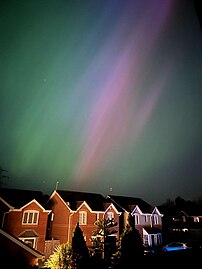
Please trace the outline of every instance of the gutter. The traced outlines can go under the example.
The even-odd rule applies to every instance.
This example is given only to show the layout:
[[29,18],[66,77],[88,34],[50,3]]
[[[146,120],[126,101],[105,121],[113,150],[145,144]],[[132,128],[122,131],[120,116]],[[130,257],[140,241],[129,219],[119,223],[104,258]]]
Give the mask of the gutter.
[[71,226],[70,224],[71,224],[70,220],[72,216],[74,213],[73,211],[69,216],[69,220],[68,231],[68,240],[67,241],[69,245],[70,234],[70,230]]

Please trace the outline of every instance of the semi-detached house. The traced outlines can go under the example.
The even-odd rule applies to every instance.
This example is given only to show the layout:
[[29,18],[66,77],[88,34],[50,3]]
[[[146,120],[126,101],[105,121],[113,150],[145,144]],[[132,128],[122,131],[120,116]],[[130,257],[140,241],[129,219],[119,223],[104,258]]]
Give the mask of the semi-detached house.
[[127,222],[128,215],[130,212],[135,219],[135,225],[141,235],[145,245],[154,246],[156,247],[162,244],[162,216],[157,207],[151,205],[139,198],[114,195],[108,195],[104,197],[100,194],[95,193],[79,192],[61,190],[57,190],[50,196],[49,203],[52,212],[48,230],[49,230],[48,234],[50,238],[60,240],[61,243],[67,242],[71,243],[73,231],[78,223],[82,231],[88,247],[92,247],[92,235],[94,230],[96,230],[95,222],[99,219],[113,219],[117,226],[113,228],[118,232],[112,236],[116,236],[116,240],[117,242]]
[[111,236],[114,236],[113,241],[117,243],[127,222],[127,217],[130,212],[135,218],[135,225],[141,234],[144,245],[157,246],[162,244],[162,216],[157,207],[151,205],[139,198],[114,195],[110,194],[105,197],[98,193],[81,192],[62,190],[54,190],[50,196],[44,195],[39,191],[35,191],[15,189],[0,189],[0,214],[1,228],[7,231],[26,243],[41,253],[47,258],[52,254],[56,245],[67,242],[71,244],[73,232],[77,224],[79,224],[88,247],[92,247],[93,232],[98,228],[95,224],[96,220],[109,219],[113,219],[117,225],[112,228],[117,231]]
[[[50,208],[52,212],[49,221],[48,234],[49,238],[60,240],[61,244],[67,242],[71,243],[72,235],[75,228],[78,223],[82,231],[88,247],[92,247],[92,234],[97,228],[95,222],[99,219],[107,218],[114,219],[114,222],[117,222],[117,231],[118,231],[119,221],[119,215],[121,214],[114,205],[111,201],[106,201],[105,197],[100,194],[95,193],[79,192],[73,191],[57,190],[52,193],[48,202]],[[119,236],[119,231],[114,235],[118,240]]]
[[1,228],[10,233],[33,248],[43,254],[45,250],[45,244],[47,227],[48,217],[51,211],[47,209],[46,202],[47,204],[48,197],[39,191],[25,190],[18,189],[0,188],[0,212]]
[[113,202],[119,212],[121,212],[120,217],[119,224],[120,222],[119,228],[119,232],[122,232],[126,224],[129,212],[135,219],[135,226],[141,235],[144,245],[148,245],[152,247],[156,247],[161,246],[162,242],[162,219],[163,215],[159,211],[157,207],[151,205],[140,198],[123,196],[113,195],[107,195],[105,200]]

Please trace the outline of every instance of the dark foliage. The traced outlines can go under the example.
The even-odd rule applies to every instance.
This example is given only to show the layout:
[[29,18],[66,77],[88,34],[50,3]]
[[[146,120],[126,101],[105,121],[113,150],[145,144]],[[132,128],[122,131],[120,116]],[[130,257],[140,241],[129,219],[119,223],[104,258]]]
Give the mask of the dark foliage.
[[73,233],[72,239],[72,243],[73,257],[75,259],[77,266],[78,269],[85,269],[89,262],[90,255],[87,247],[86,242],[84,238],[83,233],[78,223],[77,224]]
[[130,214],[129,214],[128,218],[128,222],[120,238],[120,246],[119,251],[118,260],[116,264],[116,268],[120,268],[123,266],[129,268],[134,263],[134,259],[137,263],[138,259],[140,261],[143,257],[143,245],[141,236],[139,232],[135,227],[134,217]]

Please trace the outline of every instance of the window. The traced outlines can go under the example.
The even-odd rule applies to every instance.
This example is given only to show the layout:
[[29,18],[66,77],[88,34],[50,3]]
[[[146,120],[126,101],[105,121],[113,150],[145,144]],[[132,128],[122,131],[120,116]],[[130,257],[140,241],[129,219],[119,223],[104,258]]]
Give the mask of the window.
[[33,238],[25,238],[21,239],[21,240],[28,245],[33,248],[35,248],[35,240],[37,239]]
[[114,212],[107,212],[107,219],[111,220],[114,219]]
[[194,217],[194,222],[199,222],[199,217]]
[[149,215],[144,215],[144,222],[147,223],[149,222]]
[[137,214],[134,215],[135,220],[135,224],[139,224],[139,215]]
[[153,224],[158,224],[158,215],[153,215]]
[[145,245],[149,245],[148,235],[144,235],[143,238],[143,244]]
[[87,223],[87,212],[83,211],[80,211],[79,214],[79,225],[86,225]]
[[22,224],[38,224],[38,219],[39,213],[38,211],[30,210],[28,211],[24,211]]

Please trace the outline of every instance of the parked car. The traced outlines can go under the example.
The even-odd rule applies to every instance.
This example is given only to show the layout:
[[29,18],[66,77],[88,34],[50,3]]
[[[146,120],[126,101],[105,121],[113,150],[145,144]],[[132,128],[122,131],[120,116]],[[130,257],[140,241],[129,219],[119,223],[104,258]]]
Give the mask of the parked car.
[[162,251],[164,252],[173,251],[186,250],[191,248],[185,243],[181,242],[173,242],[168,244],[164,246],[163,245]]

